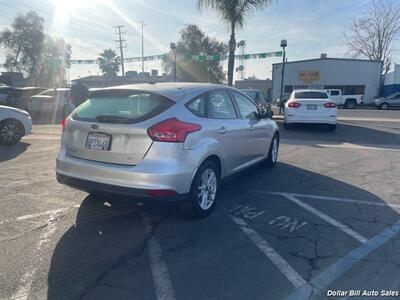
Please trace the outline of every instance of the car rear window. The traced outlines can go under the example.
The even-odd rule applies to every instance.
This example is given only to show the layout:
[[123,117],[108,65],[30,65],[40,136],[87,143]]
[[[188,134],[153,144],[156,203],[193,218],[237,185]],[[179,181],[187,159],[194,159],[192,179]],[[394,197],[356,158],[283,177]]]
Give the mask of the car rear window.
[[295,92],[295,98],[298,99],[328,99],[328,97],[327,93],[323,92],[315,92],[309,91],[307,92]]
[[52,89],[48,90],[47,90],[40,93],[39,95],[48,96],[54,96],[54,92],[56,92]]
[[174,104],[174,101],[154,93],[139,92],[137,93],[131,93],[128,95],[119,94],[113,95],[108,94],[104,95],[98,94],[93,95],[78,107],[77,111],[74,113],[73,118],[77,120],[104,123],[120,123],[124,124],[141,122],[151,118],[161,113]]

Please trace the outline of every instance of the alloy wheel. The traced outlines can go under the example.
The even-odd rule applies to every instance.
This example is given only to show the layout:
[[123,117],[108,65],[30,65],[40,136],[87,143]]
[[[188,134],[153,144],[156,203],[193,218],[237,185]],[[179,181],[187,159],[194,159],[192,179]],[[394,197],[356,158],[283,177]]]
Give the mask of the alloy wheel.
[[1,128],[0,135],[1,140],[9,144],[11,144],[15,143],[21,138],[22,134],[22,133],[18,126],[13,122],[8,122]]
[[274,138],[272,146],[271,154],[272,156],[272,160],[274,164],[277,160],[278,152],[278,143],[276,138]]
[[212,205],[215,199],[217,190],[217,177],[213,169],[209,168],[202,173],[200,183],[198,187],[198,202],[201,209],[205,210],[209,209]]

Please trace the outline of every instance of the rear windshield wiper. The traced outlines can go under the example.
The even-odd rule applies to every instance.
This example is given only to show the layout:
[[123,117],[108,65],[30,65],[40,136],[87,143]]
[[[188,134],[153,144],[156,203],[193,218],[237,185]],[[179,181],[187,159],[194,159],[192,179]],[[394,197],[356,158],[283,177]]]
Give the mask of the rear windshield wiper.
[[134,119],[132,118],[120,116],[110,115],[98,115],[94,118],[97,122],[108,123],[117,123],[121,124],[132,123],[134,122]]

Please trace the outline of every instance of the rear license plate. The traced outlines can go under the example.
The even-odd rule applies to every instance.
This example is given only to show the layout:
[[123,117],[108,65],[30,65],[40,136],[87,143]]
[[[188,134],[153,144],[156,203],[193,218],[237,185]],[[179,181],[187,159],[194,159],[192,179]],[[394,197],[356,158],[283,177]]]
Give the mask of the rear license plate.
[[111,148],[111,138],[112,136],[107,134],[101,133],[88,133],[86,144],[86,148],[88,149],[105,151],[109,151]]
[[307,110],[317,110],[317,105],[307,105]]

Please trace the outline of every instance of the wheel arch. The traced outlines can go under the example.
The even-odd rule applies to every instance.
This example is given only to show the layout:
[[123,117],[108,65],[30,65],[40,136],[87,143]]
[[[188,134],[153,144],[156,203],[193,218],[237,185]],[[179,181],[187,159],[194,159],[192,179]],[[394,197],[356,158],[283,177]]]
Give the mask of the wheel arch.
[[355,98],[346,98],[345,100],[345,104],[348,102],[352,101],[353,102],[357,103],[357,99]]

